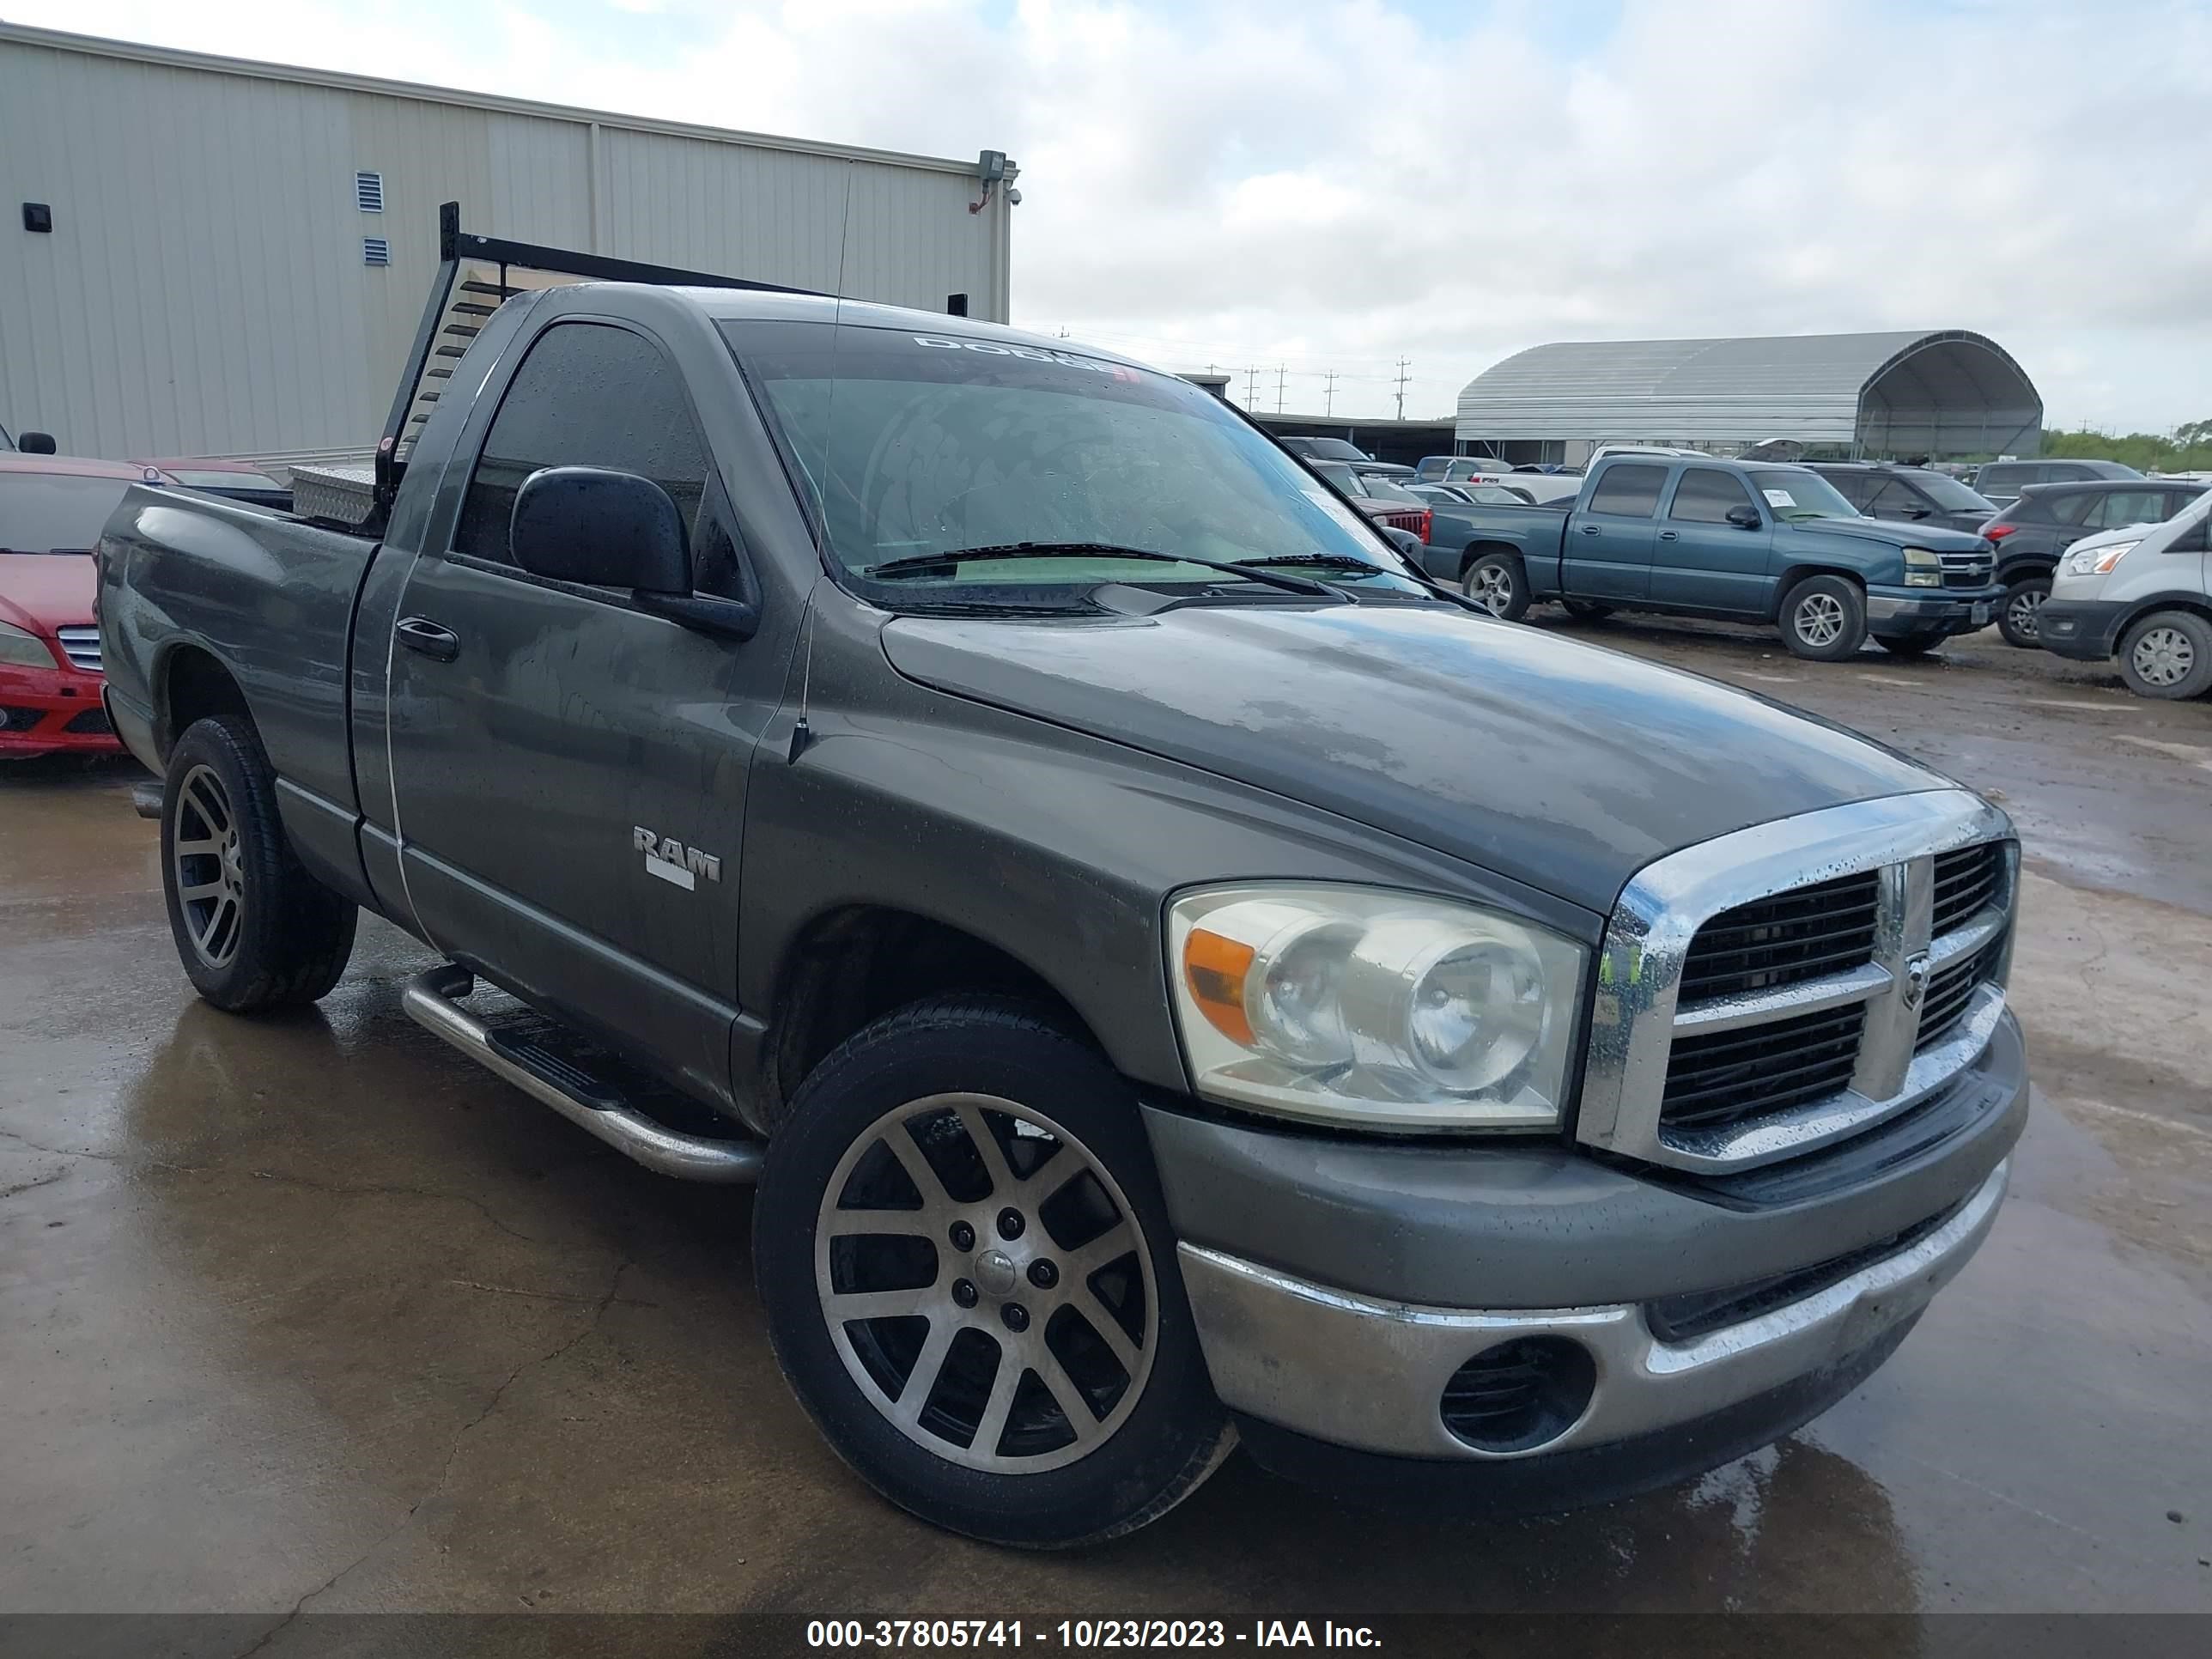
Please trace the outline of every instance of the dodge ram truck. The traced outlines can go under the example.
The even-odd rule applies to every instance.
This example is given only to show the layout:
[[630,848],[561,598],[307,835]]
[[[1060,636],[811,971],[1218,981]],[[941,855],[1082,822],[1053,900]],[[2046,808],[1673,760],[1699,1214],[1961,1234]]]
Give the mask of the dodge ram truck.
[[1994,549],[1978,534],[1868,520],[1826,480],[1804,465],[1722,460],[1679,453],[1628,453],[1594,461],[1577,497],[1528,508],[1476,507],[1462,516],[1474,521],[1447,545],[1431,544],[1424,561],[1433,575],[1452,581],[1498,617],[1516,621],[1534,601],[1559,600],[1577,618],[1594,621],[1621,609],[1775,624],[1792,653],[1814,660],[1840,660],[1857,653],[1870,635],[1893,655],[1920,656],[1947,638],[1988,625],[2005,594],[1994,578]]
[[751,1186],[751,1271],[781,1367],[835,1450],[887,1498],[943,1527],[1015,1547],[1070,1546],[1139,1528],[1187,1497],[1236,1445],[1285,1474],[1395,1505],[1524,1511],[1600,1500],[1691,1476],[1790,1432],[1881,1366],[1992,1229],[2028,1103],[2022,1036],[2006,1002],[2019,849],[2001,811],[1887,748],[1698,678],[1498,621],[1401,563],[1374,527],[1234,409],[1120,356],[958,318],[760,289],[652,280],[531,285],[522,249],[453,235],[386,437],[366,528],[172,491],[132,489],[106,529],[99,562],[108,704],[125,744],[162,777],[159,853],[174,943],[201,997],[241,1017],[316,999],[340,978],[365,909],[428,947],[403,1007],[472,1061],[645,1165],[675,1177]]

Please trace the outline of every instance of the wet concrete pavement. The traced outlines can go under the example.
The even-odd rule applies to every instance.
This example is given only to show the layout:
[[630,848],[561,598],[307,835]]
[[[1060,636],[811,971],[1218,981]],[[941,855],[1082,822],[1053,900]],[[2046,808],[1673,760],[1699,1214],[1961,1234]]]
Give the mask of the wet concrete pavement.
[[2027,1027],[2041,1100],[1994,1237],[1884,1371],[1805,1431],[1690,1486],[1593,1511],[1510,1523],[1450,1523],[1350,1508],[1278,1483],[1239,1459],[1161,1524],[1088,1554],[1023,1557],[945,1537],[883,1505],[838,1464],[784,1388],[765,1342],[746,1263],[747,1197],[646,1175],[419,1031],[400,1014],[394,982],[427,961],[412,940],[369,923],[346,981],[315,1012],[240,1022],[191,999],[161,917],[153,826],[131,815],[127,768],[0,773],[0,1610],[191,1610],[260,1614],[246,1647],[299,1610],[717,1611],[1059,1618],[1441,1611],[2201,1611],[2212,1608],[2212,706],[2143,704],[2098,673],[1977,643],[1929,664],[1802,665],[1747,633],[1616,623],[1583,630],[1859,727],[2001,796],[2024,828],[2030,861],[2013,994]]

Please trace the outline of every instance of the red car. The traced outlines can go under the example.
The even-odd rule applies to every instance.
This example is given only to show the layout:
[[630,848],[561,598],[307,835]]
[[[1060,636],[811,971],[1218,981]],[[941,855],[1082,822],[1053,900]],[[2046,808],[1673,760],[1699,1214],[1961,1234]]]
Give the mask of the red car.
[[120,750],[100,702],[103,683],[98,630],[94,617],[95,564],[93,554],[102,527],[130,483],[161,481],[140,466],[47,455],[0,453],[0,760],[61,751],[113,752]]

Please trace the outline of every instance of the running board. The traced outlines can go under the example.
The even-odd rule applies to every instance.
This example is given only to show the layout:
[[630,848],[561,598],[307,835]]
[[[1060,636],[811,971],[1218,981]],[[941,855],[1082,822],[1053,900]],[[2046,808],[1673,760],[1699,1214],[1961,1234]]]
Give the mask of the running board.
[[507,1042],[453,1000],[471,991],[474,981],[466,969],[449,963],[416,975],[404,983],[402,1006],[411,1018],[492,1072],[648,1169],[681,1179],[725,1184],[751,1184],[759,1178],[763,1148],[758,1141],[714,1139],[678,1133],[638,1111],[609,1086],[528,1044]]

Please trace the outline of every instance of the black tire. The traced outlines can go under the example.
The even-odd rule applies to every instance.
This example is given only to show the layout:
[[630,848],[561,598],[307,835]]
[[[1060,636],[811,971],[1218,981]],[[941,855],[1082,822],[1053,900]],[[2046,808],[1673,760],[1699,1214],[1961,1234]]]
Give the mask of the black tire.
[[1806,578],[1792,587],[1784,599],[1777,618],[1786,647],[1796,656],[1810,660],[1838,661],[1856,654],[1867,639],[1864,594],[1856,584],[1841,577],[1822,574]]
[[[1013,999],[971,995],[918,1003],[882,1018],[839,1047],[808,1075],[769,1149],[753,1213],[755,1270],[774,1347],[787,1379],[836,1451],[890,1501],[939,1526],[997,1544],[1054,1549],[1104,1540],[1142,1527],[1189,1496],[1234,1447],[1233,1430],[1213,1393],[1176,1267],[1174,1241],[1133,1091],[1094,1048]],[[999,1272],[994,1205],[1030,1214],[1005,1249],[1071,1255],[1051,1207],[1079,1182],[956,1194],[951,1179],[926,1188],[910,1164],[886,1171],[892,1133],[922,1157],[897,1115],[914,1114],[940,1152],[950,1137],[976,1158],[966,1175],[989,1182],[980,1147],[941,1097],[993,1097],[1066,1138],[1030,1171],[1103,1170],[1119,1194],[1095,1187],[1119,1217],[1104,1233],[1135,1229],[1115,1265],[1069,1273],[1056,1297],[1030,1264]],[[1126,1275],[1121,1305],[1142,1304],[1120,1338],[1139,1367],[1121,1368],[1121,1391],[1076,1431],[1071,1414],[1030,1401],[1027,1426],[1017,1417],[1037,1369],[1010,1370],[1000,1431],[982,1441],[1002,1370],[1036,1365],[1000,1328],[1048,1336],[1070,1309],[1094,1322],[1107,1302],[1079,1288],[1114,1272]],[[892,1213],[892,1231],[929,1239],[935,1263],[915,1266],[884,1294],[915,1297],[923,1310],[854,1318],[831,1314],[834,1296],[878,1293],[857,1275],[841,1287],[836,1249],[819,1236],[836,1217],[863,1209]],[[1014,1114],[969,1103],[978,1121],[988,1119],[1007,1177],[1040,1146],[1012,1132]],[[913,1392],[934,1336],[962,1352],[964,1379],[945,1348],[915,1400],[920,1423],[894,1423],[895,1400]],[[854,1202],[860,1182],[906,1181],[923,1208],[902,1201]],[[1069,1440],[1033,1456],[1008,1439],[1068,1426]],[[977,1380],[973,1366],[988,1343],[992,1367]],[[1036,1304],[1018,1327],[1006,1308]],[[1056,1377],[1085,1389],[1069,1364]],[[1098,1444],[1081,1449],[1080,1431],[1098,1434]],[[978,1305],[978,1282],[996,1291]]]
[[2016,648],[2039,649],[2039,630],[2035,621],[2041,605],[2048,599],[2051,587],[2051,576],[2046,574],[2023,577],[2011,583],[1999,612],[1998,625],[2002,636]]
[[1912,635],[1896,636],[1878,636],[1877,642],[1889,655],[1905,659],[1917,659],[1925,657],[1948,636],[1941,633],[1917,633]]
[[1566,599],[1560,602],[1563,609],[1571,619],[1583,623],[1595,623],[1605,620],[1614,613],[1615,607],[1611,605],[1585,600]]
[[252,726],[240,717],[225,714],[203,719],[190,726],[172,750],[164,784],[161,845],[166,905],[179,959],[201,998],[219,1008],[238,1014],[311,1003],[327,993],[341,975],[352,951],[358,915],[356,907],[319,883],[301,866],[284,834],[276,806],[273,774]]
[[2118,659],[2124,681],[2136,696],[2179,702],[2212,692],[2212,622],[2193,612],[2175,610],[2154,612],[2132,625],[2121,642]]
[[1462,574],[1462,588],[1467,597],[1501,620],[1517,623],[1525,615],[1530,602],[1528,580],[1521,556],[1511,552],[1494,551],[1479,555],[1472,560]]

